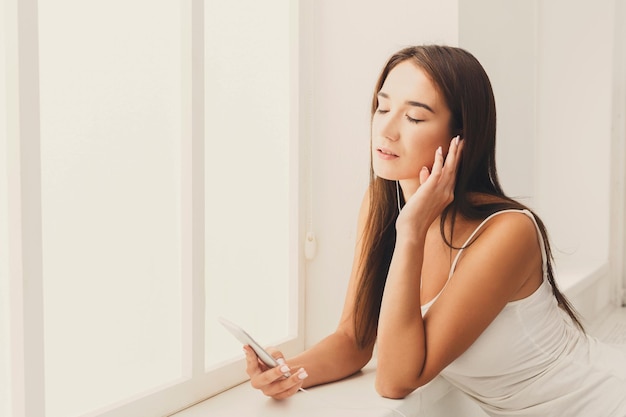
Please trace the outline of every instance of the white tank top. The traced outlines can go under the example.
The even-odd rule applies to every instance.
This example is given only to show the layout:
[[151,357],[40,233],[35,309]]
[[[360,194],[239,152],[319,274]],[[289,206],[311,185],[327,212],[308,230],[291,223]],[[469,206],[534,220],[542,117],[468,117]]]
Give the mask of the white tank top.
[[[489,216],[474,231],[463,247],[467,246],[484,224],[497,215],[513,212],[522,213],[532,218],[537,230],[539,244],[541,248],[544,277],[543,282],[535,292],[526,298],[508,303],[495,319],[466,351],[441,372],[442,376],[473,399],[491,416],[584,417],[607,416],[626,417],[626,346],[613,346],[604,344],[580,331],[565,311],[559,308],[547,278],[547,256],[540,230],[532,213],[526,210],[504,210]],[[462,248],[453,261],[448,280],[439,294],[430,302],[422,306],[423,316],[445,289],[453,274],[462,253]]]

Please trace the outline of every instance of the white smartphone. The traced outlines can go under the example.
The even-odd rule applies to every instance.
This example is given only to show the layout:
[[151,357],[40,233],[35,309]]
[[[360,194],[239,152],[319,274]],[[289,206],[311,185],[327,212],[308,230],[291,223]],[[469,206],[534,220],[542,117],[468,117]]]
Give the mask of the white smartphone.
[[272,368],[279,365],[277,361],[265,350],[245,331],[242,328],[222,317],[218,317],[218,321],[240,342],[251,347],[263,363]]

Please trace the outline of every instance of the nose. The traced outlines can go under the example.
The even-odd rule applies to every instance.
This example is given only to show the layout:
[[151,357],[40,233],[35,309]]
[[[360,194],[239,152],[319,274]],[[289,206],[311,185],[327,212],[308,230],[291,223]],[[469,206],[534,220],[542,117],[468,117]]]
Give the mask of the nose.
[[397,141],[399,138],[399,124],[397,119],[397,115],[394,115],[390,113],[387,113],[378,118],[376,127],[378,135],[392,141]]

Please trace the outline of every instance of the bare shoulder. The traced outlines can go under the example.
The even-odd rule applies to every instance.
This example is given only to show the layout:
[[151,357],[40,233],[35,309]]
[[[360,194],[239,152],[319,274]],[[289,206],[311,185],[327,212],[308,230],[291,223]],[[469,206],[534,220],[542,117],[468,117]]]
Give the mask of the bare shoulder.
[[[486,223],[481,229],[477,235],[475,240],[508,242],[517,243],[520,247],[537,248],[539,240],[543,239],[535,222],[534,215],[530,210],[513,209],[507,210],[496,212]],[[508,203],[500,197],[479,193],[474,193],[469,196],[470,201],[477,205],[488,204]],[[478,238],[482,236],[482,240]]]
[[542,272],[542,253],[540,241],[542,238],[530,212],[513,211],[500,213],[488,220],[476,238],[467,249],[467,253],[459,269],[465,274],[477,273],[477,280],[486,279],[481,285],[503,285],[501,301],[510,301],[528,294],[541,282]]
[[488,241],[498,244],[513,244],[521,249],[526,248],[531,250],[538,248],[538,242],[541,237],[530,212],[514,211],[510,211],[495,215],[486,223],[480,235],[483,242]]

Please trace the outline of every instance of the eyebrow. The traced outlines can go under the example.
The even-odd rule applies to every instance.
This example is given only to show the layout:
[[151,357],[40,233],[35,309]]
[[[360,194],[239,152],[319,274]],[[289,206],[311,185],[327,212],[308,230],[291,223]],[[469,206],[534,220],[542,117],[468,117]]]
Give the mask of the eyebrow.
[[[433,109],[431,107],[424,103],[410,100],[405,102],[407,104],[411,106],[424,108],[434,114],[435,113]],[[383,92],[378,92],[377,96],[389,99],[389,95]]]

